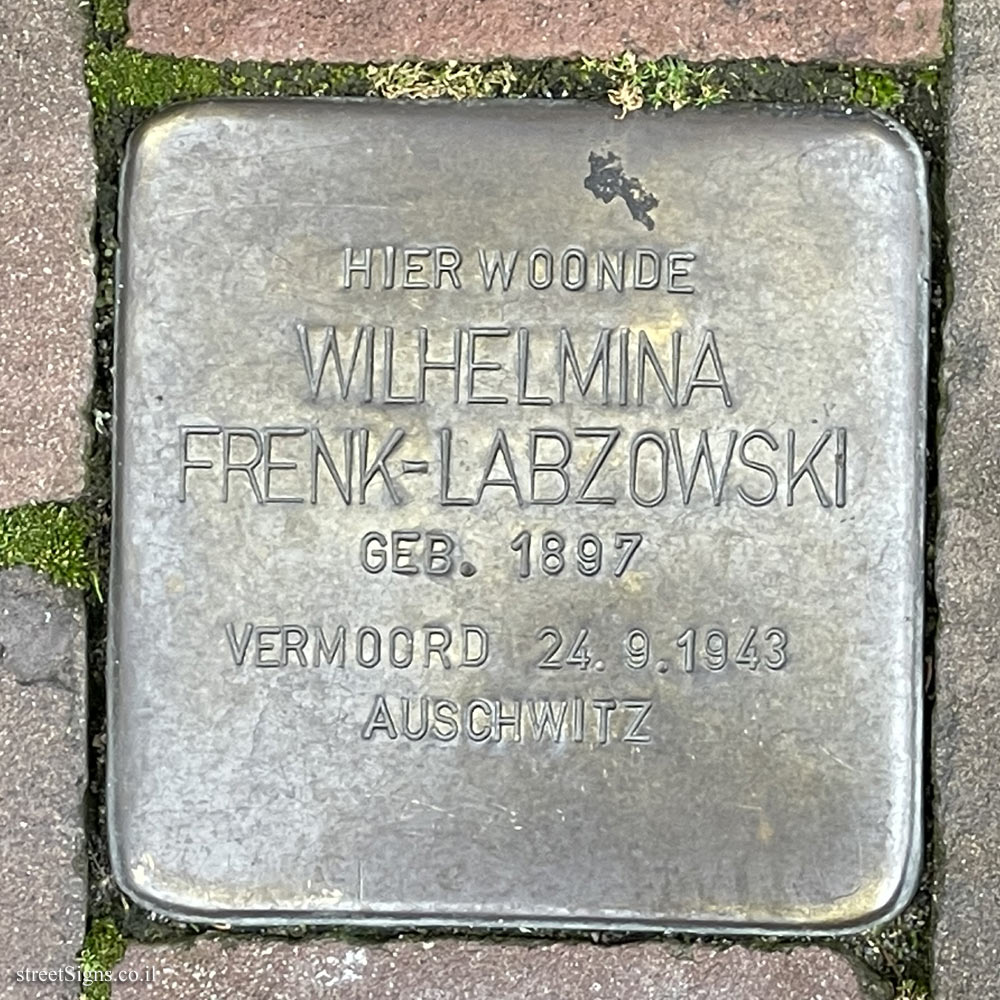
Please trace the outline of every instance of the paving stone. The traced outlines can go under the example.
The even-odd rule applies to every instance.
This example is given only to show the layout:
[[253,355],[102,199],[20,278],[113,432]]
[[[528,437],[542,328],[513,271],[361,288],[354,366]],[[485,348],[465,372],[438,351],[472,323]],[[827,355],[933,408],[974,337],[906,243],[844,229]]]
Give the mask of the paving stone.
[[664,0],[373,0],[292,0],[278,4],[267,0],[132,0],[129,13],[133,44],[144,49],[218,59],[312,59],[335,61],[389,61],[403,58],[480,60],[501,56],[533,58],[610,55],[628,49],[647,55],[676,55],[695,60],[776,56],[790,60],[851,60],[896,63],[940,57],[943,0],[690,0],[680,5]]
[[[32,570],[20,568],[0,573],[0,853],[0,996],[22,998],[67,998],[79,996],[79,986],[66,976],[66,969],[75,965],[85,928],[86,883],[82,803],[86,786],[85,637],[82,601],[78,593],[57,588]],[[18,973],[27,970],[57,974],[62,969],[64,982],[18,981]]]
[[34,499],[66,499],[83,489],[87,421],[83,418],[92,371],[91,330],[95,286],[90,233],[95,176],[88,102],[82,71],[85,18],[80,4],[69,0],[22,0],[0,6],[0,224],[0,506],[12,506]]
[[1000,625],[1000,454],[995,433],[1000,419],[1000,218],[996,208],[1000,187],[1000,93],[996,82],[1000,67],[1000,0],[958,0],[954,10],[955,60],[949,114],[949,169],[947,195],[954,291],[944,343],[944,410],[940,443],[940,512],[936,583],[940,609],[933,736],[940,861],[936,865],[938,914],[934,945],[937,1000],[969,1000],[1000,996],[1000,795]]
[[701,947],[688,950],[662,942],[607,946],[567,943],[524,945],[448,939],[398,940],[377,946],[329,940],[294,942],[260,938],[224,940],[205,936],[191,946],[131,945],[117,974],[137,981],[115,983],[114,1000],[136,1000],[147,997],[231,1000],[306,1000],[336,996],[338,1000],[503,1000],[592,1000],[596,997],[665,1000],[865,1000],[887,997],[884,985],[860,981],[852,964],[842,955],[816,947],[767,952],[735,947],[722,951]]

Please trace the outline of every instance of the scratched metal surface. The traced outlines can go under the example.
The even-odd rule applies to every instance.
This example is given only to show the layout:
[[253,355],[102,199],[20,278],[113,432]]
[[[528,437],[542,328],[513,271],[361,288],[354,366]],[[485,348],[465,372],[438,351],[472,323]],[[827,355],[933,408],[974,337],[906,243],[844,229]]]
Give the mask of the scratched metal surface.
[[[264,923],[316,921],[838,933],[896,913],[912,892],[920,860],[922,549],[926,350],[927,209],[920,151],[895,125],[871,117],[749,109],[615,117],[608,107],[567,103],[395,104],[364,102],[210,103],[176,109],[147,124],[131,142],[123,185],[115,440],[115,516],[110,648],[110,835],[118,882],[144,906],[188,920]],[[519,253],[508,290],[486,289],[477,251]],[[429,369],[419,390],[420,328],[426,328],[426,359],[447,364],[458,343],[459,370]],[[392,281],[385,276],[386,246],[396,248]]]

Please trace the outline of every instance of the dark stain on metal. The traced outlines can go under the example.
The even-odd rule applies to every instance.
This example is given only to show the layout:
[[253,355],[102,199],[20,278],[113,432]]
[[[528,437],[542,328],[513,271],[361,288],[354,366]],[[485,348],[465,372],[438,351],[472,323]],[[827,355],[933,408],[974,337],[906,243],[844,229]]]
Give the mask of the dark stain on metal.
[[624,201],[634,219],[642,224],[647,230],[652,231],[655,224],[649,213],[660,203],[656,196],[644,190],[638,178],[625,176],[620,158],[611,150],[604,156],[592,151],[589,155],[590,173],[584,181],[584,187],[607,205],[618,196]]

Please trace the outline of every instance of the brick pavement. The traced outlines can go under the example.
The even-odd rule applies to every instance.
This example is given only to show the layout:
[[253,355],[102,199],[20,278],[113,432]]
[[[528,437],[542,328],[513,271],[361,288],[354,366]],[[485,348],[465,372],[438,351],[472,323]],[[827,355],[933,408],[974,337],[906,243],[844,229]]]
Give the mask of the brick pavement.
[[0,997],[72,998],[79,993],[74,982],[30,982],[30,973],[48,973],[74,966],[84,931],[86,895],[86,858],[84,852],[83,799],[86,788],[85,642],[83,604],[79,594],[55,586],[33,571],[23,567],[0,573],[0,854]]
[[10,507],[32,500],[71,498],[82,491],[85,481],[85,451],[90,422],[86,411],[92,376],[92,321],[95,287],[91,232],[95,177],[88,98],[83,80],[84,11],[66,0],[21,0],[0,7],[0,258],[0,507]]
[[681,5],[660,0],[423,0],[293,0],[277,4],[266,0],[132,0],[129,12],[132,45],[145,50],[216,59],[314,59],[324,61],[388,61],[406,58],[480,60],[506,56],[528,59],[584,55],[605,56],[628,50],[651,56],[672,55],[698,61],[775,56],[797,62],[809,60],[902,63],[935,59],[942,54],[942,0],[688,0]]

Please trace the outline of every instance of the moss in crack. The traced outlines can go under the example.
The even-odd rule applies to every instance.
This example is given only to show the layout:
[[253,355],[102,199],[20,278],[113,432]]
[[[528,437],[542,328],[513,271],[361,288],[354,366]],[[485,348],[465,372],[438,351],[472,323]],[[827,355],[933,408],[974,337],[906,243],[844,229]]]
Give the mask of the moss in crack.
[[194,99],[219,93],[221,86],[221,71],[217,64],[202,61],[147,54],[120,47],[106,48],[99,42],[93,42],[87,54],[85,72],[93,103],[98,112],[108,112],[114,103],[150,108],[162,106],[173,101]]
[[125,938],[112,920],[104,918],[93,921],[87,933],[78,959],[83,982],[82,1000],[111,1000],[111,983],[104,981],[105,976],[124,956],[126,948]]
[[654,108],[667,107],[677,110],[690,105],[703,107],[719,103],[727,97],[726,84],[718,75],[714,66],[697,66],[679,59],[669,58],[643,60],[628,50],[615,58],[602,60],[585,58],[580,62],[584,74],[597,76],[611,103],[620,108],[623,115],[645,106]]
[[127,0],[90,0],[93,18],[93,22],[96,32],[104,36],[110,36],[109,40],[116,40],[124,36],[127,29]]
[[642,60],[630,51],[610,59],[584,58],[574,62],[553,60],[537,63],[502,61],[486,64],[405,62],[365,67],[365,74],[371,85],[371,92],[387,98],[421,99],[447,97],[455,99],[537,96],[581,96],[604,95],[625,114],[644,106],[680,108],[690,105],[703,106],[721,102],[727,90],[712,66],[695,66],[678,59]]
[[[813,104],[835,107],[859,106],[879,111],[891,111],[912,121],[914,109],[919,110],[922,122],[940,118],[940,76],[938,66],[896,69],[892,72],[830,65],[792,65],[774,59],[731,62],[720,67],[719,72],[730,99],[738,101],[767,102],[794,105]],[[919,134],[923,129],[919,121],[913,128]]]
[[892,74],[882,71],[863,69],[855,69],[854,74],[854,91],[852,97],[854,103],[877,110],[890,111],[899,106],[904,100],[903,86]]
[[96,563],[91,537],[91,519],[83,504],[43,503],[0,511],[0,569],[24,564],[48,574],[54,583],[84,590],[98,590]]
[[424,99],[447,97],[455,99],[480,98],[509,95],[518,83],[518,75],[512,64],[506,61],[487,65],[465,64],[452,61],[437,65],[420,62],[402,62],[383,65],[368,65],[365,74],[374,93],[387,99],[404,98]]
[[221,71],[218,64],[196,59],[182,59],[164,55],[151,54],[128,48],[124,43],[127,30],[127,0],[89,0],[93,19],[91,37],[87,46],[84,73],[94,107],[98,114],[107,113],[117,106],[156,108],[175,101],[195,99],[219,93],[221,86]]
[[482,64],[411,62],[326,65],[308,61],[292,63],[213,62],[144,53],[124,47],[115,31],[124,23],[116,18],[117,7],[108,0],[101,1],[110,7],[102,22],[112,30],[96,30],[87,52],[85,74],[97,115],[113,114],[120,108],[153,110],[174,102],[214,96],[379,96],[391,99],[464,99],[500,97],[605,97],[625,113],[644,106],[680,108],[688,105],[703,106],[723,101],[727,89],[713,67],[696,66],[677,59],[641,60],[628,51],[613,59],[550,60],[527,62],[505,60]]

